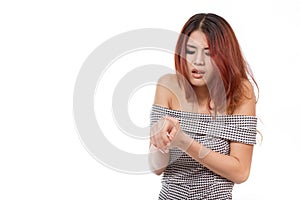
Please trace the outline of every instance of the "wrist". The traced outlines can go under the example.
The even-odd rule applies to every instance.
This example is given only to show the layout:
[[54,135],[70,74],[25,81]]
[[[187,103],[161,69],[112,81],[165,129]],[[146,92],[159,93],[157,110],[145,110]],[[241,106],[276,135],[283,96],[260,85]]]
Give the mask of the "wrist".
[[193,143],[194,139],[192,138],[187,134],[182,131],[181,131],[180,135],[182,136],[179,139],[177,146],[179,148],[183,151],[187,151],[187,150],[191,145]]
[[200,159],[204,159],[212,150],[208,148],[202,144],[201,143],[201,147],[200,150],[198,154],[198,156]]

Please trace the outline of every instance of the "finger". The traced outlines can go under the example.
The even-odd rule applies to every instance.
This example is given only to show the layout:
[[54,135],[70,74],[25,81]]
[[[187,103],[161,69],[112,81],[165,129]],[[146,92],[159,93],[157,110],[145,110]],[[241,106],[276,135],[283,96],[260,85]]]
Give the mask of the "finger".
[[178,131],[177,127],[175,126],[173,126],[173,127],[169,133],[169,137],[171,141],[175,138],[176,134]]
[[162,145],[161,150],[163,153],[168,153],[169,151],[169,147],[171,146],[171,142],[168,135],[170,134],[167,132],[166,131],[165,135],[162,135],[162,143],[163,147]]
[[174,118],[170,116],[167,116],[166,119],[170,120],[176,127],[179,123],[178,119]]
[[170,133],[169,132],[165,132],[165,134],[164,132],[162,136],[165,147],[166,146],[170,145],[171,140],[170,137]]
[[165,118],[162,118],[160,119],[151,126],[150,131],[150,135],[152,136],[157,134],[161,131],[162,131],[165,124],[165,120],[166,122]]
[[156,147],[157,147],[156,141],[153,135],[152,137],[151,135],[150,140],[150,145],[152,145]]
[[173,129],[174,125],[177,129],[178,130],[180,129],[180,125],[178,119],[168,116],[166,117],[166,121],[167,123],[169,128],[168,130],[169,132]]
[[156,135],[155,136],[151,136],[150,139],[150,143],[154,145],[156,147],[158,147],[158,139]]
[[174,121],[173,122],[169,116],[166,116],[165,119],[164,127],[162,131],[169,132],[171,131],[174,126],[175,126]]
[[156,144],[157,148],[161,149],[165,147],[165,145],[162,138],[158,138],[160,139],[157,139],[157,144],[156,142],[157,146]]
[[169,148],[167,147],[164,148],[163,149],[162,147],[161,152],[165,153],[169,153]]
[[154,145],[155,147],[159,148],[160,143],[159,140],[160,140],[159,137],[160,139],[159,133],[160,132],[156,133],[155,135],[150,136],[150,143]]
[[168,148],[160,149],[155,146],[152,144],[151,144],[149,148],[149,152],[152,153],[156,152],[158,150],[162,153],[164,154],[169,152],[169,149]]
[[168,136],[168,132],[160,132],[159,136],[158,134],[156,138],[157,146],[159,148],[165,148],[169,146],[171,141]]
[[162,139],[163,145],[166,146],[170,145],[171,141],[169,132],[165,132],[161,135]]

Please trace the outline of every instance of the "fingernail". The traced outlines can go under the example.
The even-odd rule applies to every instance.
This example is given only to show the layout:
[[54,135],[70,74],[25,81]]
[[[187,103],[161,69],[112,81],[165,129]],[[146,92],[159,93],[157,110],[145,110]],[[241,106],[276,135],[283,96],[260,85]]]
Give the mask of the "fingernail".
[[166,153],[161,149],[158,150],[162,153]]

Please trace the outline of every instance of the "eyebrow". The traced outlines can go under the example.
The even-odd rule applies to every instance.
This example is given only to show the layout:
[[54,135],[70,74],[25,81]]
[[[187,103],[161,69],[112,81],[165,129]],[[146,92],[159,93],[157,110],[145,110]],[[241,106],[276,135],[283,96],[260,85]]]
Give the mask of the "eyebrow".
[[[193,45],[189,44],[187,44],[187,47],[193,48],[197,49],[197,47]],[[206,48],[202,48],[205,50],[209,50],[209,47],[204,47]]]

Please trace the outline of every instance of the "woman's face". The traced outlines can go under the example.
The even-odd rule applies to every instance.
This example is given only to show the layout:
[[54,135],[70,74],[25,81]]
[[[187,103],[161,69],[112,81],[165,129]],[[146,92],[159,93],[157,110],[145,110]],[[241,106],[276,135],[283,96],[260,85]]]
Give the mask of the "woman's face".
[[202,31],[198,30],[192,32],[188,40],[186,47],[186,57],[188,69],[188,78],[191,85],[197,87],[206,85],[210,80],[212,76],[213,70],[213,65],[210,56],[209,48],[207,42],[205,35]]

